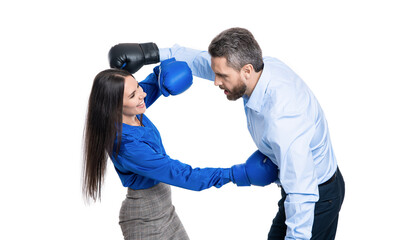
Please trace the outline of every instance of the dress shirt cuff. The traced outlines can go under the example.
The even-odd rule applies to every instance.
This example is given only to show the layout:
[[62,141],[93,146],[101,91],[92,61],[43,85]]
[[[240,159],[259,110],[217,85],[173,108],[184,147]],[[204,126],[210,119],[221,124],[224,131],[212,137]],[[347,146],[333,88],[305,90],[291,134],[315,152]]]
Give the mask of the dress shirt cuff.
[[160,61],[163,61],[172,57],[171,50],[170,48],[161,48],[160,47],[159,52]]

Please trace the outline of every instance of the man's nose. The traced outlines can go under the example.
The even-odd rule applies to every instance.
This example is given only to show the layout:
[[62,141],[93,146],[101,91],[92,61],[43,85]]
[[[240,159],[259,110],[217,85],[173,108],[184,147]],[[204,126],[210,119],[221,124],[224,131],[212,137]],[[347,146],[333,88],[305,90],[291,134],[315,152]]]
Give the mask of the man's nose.
[[214,81],[214,85],[217,86],[223,85],[222,84],[222,83],[220,79],[216,77]]

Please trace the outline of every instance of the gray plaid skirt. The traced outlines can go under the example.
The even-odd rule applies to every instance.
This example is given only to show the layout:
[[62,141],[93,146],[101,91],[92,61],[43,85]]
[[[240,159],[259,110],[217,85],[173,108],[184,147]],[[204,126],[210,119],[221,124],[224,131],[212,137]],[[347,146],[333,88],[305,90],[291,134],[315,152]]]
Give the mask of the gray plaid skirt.
[[160,183],[151,188],[139,190],[135,190],[128,188],[128,192],[125,199],[122,204],[119,216],[119,221],[125,240],[190,240],[176,212],[171,200],[171,189],[169,185],[162,183]]

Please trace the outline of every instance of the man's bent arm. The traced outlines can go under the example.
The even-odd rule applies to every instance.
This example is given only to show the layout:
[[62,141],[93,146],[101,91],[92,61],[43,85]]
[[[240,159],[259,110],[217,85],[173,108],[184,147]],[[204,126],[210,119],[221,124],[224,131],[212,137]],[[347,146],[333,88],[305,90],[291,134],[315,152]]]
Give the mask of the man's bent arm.
[[162,61],[173,57],[179,61],[185,61],[191,69],[194,76],[214,81],[215,76],[213,71],[211,68],[211,57],[207,51],[203,51],[179,46],[179,45],[175,44],[172,48],[159,48],[160,61]]

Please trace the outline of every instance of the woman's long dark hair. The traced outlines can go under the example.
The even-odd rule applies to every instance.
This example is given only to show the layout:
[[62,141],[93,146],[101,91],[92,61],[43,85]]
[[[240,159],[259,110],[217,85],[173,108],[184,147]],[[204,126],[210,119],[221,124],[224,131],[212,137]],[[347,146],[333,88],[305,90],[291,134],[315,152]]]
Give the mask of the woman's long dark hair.
[[101,72],[95,77],[89,99],[84,135],[83,178],[83,182],[82,186],[83,194],[86,200],[93,199],[95,201],[101,198],[101,187],[103,183],[107,164],[107,160],[113,152],[114,142],[117,135],[118,141],[117,153],[121,138],[122,115],[124,88],[125,78],[132,75],[129,72],[117,69],[109,69]]

